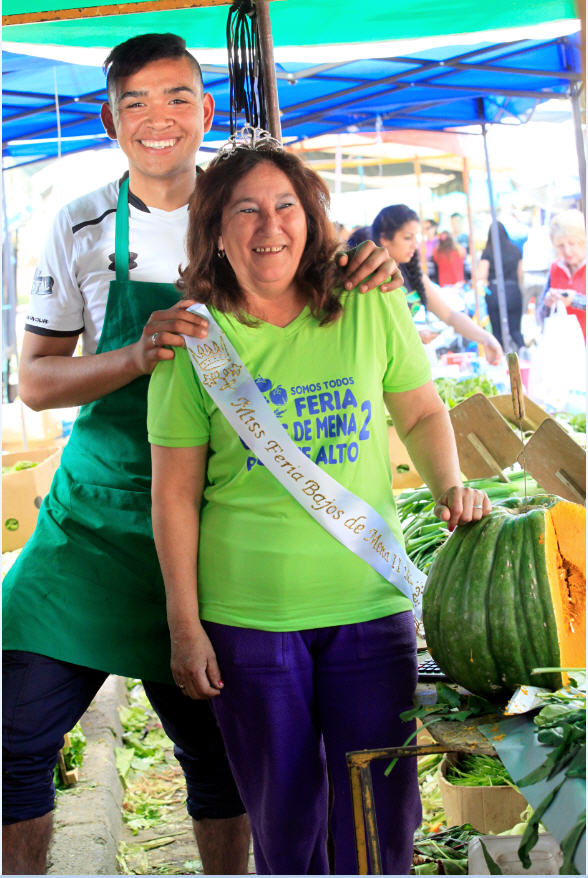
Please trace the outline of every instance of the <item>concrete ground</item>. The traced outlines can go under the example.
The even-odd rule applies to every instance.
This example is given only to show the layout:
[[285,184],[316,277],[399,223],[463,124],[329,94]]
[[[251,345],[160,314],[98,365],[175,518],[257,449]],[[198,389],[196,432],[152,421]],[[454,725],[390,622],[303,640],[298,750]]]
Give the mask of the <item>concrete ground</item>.
[[115,748],[122,744],[122,730],[117,709],[126,699],[126,687],[124,677],[109,676],[81,722],[87,742],[78,782],[70,789],[58,796],[54,818],[54,834],[49,853],[48,873],[56,875],[117,875],[117,855],[122,829],[122,811],[123,789],[115,766]]
[[[164,758],[161,762],[131,776],[124,790],[116,768],[115,748],[122,746],[122,729],[119,717],[119,707],[129,702],[126,678],[110,676],[81,721],[87,743],[77,783],[58,797],[54,817],[54,834],[49,853],[48,873],[52,875],[171,875],[202,874],[202,866],[185,805],[185,782],[179,765],[173,756],[171,741],[164,737]],[[142,794],[159,811],[160,817],[144,828],[134,832],[122,815],[134,816],[133,811]],[[159,721],[149,706],[146,716],[146,726]],[[248,872],[255,873],[252,855]]]

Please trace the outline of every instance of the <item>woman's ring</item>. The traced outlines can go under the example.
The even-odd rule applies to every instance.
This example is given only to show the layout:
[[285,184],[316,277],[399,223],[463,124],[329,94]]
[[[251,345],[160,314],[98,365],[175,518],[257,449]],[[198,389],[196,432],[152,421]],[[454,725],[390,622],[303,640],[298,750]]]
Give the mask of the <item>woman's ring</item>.
[[483,508],[483,504],[479,504],[479,505],[474,504],[472,508],[475,509],[481,509]]
[[180,689],[184,689],[186,686],[186,684],[184,683],[179,683],[177,684]]
[[158,340],[159,334],[157,331],[152,334],[151,339],[154,346],[158,346]]

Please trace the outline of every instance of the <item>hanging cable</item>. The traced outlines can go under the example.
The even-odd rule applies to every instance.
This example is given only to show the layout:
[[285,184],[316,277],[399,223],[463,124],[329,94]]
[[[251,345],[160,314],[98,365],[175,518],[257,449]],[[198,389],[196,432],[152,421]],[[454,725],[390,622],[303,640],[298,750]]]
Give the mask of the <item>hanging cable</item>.
[[252,0],[235,0],[229,10],[226,33],[227,37],[228,63],[230,91],[230,134],[236,133],[238,112],[244,112],[247,123],[255,128],[268,129],[268,123],[263,84],[260,44],[255,4]]

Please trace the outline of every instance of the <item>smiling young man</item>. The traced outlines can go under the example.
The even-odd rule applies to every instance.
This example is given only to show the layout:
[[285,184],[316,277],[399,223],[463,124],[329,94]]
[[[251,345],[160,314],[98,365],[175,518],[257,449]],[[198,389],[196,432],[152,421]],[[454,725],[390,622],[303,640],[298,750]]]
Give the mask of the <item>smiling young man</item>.
[[[53,771],[64,736],[81,717],[110,672],[140,679],[174,746],[187,780],[188,804],[205,871],[210,874],[247,873],[249,825],[230,772],[221,739],[208,704],[186,699],[171,677],[164,588],[154,547],[150,519],[151,464],[146,429],[147,384],[157,361],[174,358],[173,348],[184,344],[181,334],[205,336],[207,325],[180,301],[174,284],[185,255],[188,203],[196,178],[195,154],[212,123],[215,102],[203,89],[200,68],[179,36],[147,33],[113,48],[106,62],[109,102],[102,107],[103,126],[127,156],[129,169],[121,179],[77,199],[57,214],[34,279],[21,358],[19,395],[34,410],[80,405],[81,409],[35,530],[4,582],[3,745],[3,874],[40,874],[45,871],[54,802]],[[394,268],[385,251],[371,245],[347,262],[347,283],[352,285],[372,274],[369,287],[379,284]],[[82,356],[72,356],[81,335]]]

